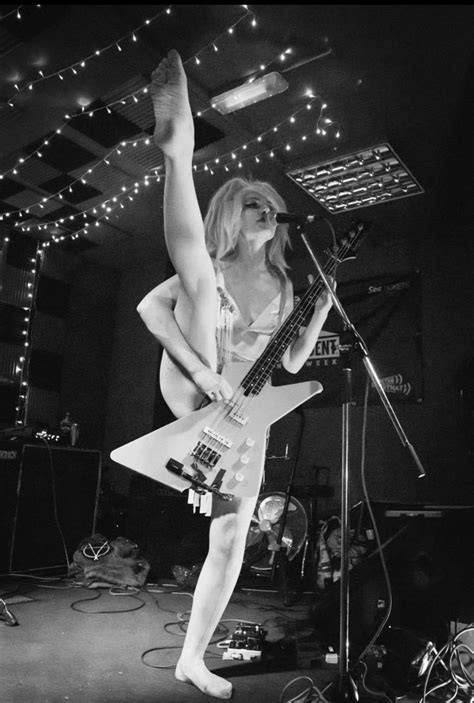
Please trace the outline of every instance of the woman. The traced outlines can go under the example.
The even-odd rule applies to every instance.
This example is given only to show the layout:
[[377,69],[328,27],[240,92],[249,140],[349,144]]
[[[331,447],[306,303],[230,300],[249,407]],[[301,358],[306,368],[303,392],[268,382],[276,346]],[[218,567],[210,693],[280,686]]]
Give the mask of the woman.
[[[203,223],[193,183],[192,160],[194,145],[193,121],[187,91],[187,81],[179,54],[173,49],[152,74],[152,94],[156,123],[154,137],[164,154],[166,174],[164,197],[164,226],[166,245],[177,274],[147,294],[137,309],[147,327],[164,347],[160,379],[163,396],[176,416],[180,417],[209,401],[229,400],[234,390],[219,372],[224,360],[257,359],[273,333],[292,306],[292,287],[285,273],[284,249],[287,242],[286,226],[276,224],[273,212],[286,209],[282,199],[269,184],[233,178],[215,194]],[[178,680],[194,683],[203,693],[226,700],[233,694],[230,682],[210,672],[204,662],[205,651],[231,596],[241,569],[248,529],[257,498],[235,498],[228,503],[213,495],[208,553],[195,590],[193,604],[183,649],[174,674]],[[281,362],[288,371],[297,373],[313,349],[331,305],[329,296],[323,295],[317,303],[312,318],[304,332],[286,350]]]

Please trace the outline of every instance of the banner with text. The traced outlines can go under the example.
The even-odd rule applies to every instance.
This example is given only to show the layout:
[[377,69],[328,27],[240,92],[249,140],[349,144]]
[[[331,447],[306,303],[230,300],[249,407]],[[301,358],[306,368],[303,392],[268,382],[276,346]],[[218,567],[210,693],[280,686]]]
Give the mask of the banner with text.
[[[403,402],[422,402],[421,302],[420,279],[419,272],[403,275],[385,276],[338,284],[337,295],[350,320],[367,345],[370,359],[390,401]],[[338,313],[332,308],[317,343],[305,366],[296,374],[290,374],[279,365],[272,377],[272,385],[284,385],[309,380],[318,380],[323,386],[324,390],[304,405],[308,407],[334,406],[341,403],[343,379],[342,368],[349,366],[352,370],[353,399],[358,405],[363,402],[367,374],[360,353],[356,350],[352,334],[344,330],[344,324]],[[379,395],[370,380],[369,402],[379,402]],[[297,299],[305,292],[297,292]]]

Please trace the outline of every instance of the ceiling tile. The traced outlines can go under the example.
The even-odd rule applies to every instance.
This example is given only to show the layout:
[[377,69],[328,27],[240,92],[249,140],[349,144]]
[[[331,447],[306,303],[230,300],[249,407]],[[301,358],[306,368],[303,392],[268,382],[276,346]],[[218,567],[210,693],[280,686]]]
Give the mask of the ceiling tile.
[[49,139],[49,145],[41,150],[43,160],[61,171],[66,172],[94,161],[98,157],[61,134],[53,133],[27,144],[24,148],[25,154],[30,154],[34,152],[44,143],[45,139]]
[[6,200],[9,197],[15,195],[20,192],[25,190],[25,186],[5,176],[4,178],[0,180],[0,199]]
[[51,179],[63,172],[55,168],[44,162],[44,160],[34,157],[17,167],[21,180],[29,184],[38,186],[43,182]]
[[[110,113],[104,109],[98,109],[104,107],[104,103],[100,100],[97,100],[88,106],[88,111],[93,110],[97,110],[91,118],[88,114],[80,114],[72,119],[69,123],[70,127],[80,132],[104,147],[108,148],[112,147],[121,141],[128,139],[136,135],[141,131],[140,127],[127,119],[110,108]],[[72,168],[76,168],[75,164]]]
[[101,191],[97,190],[88,183],[83,184],[80,180],[76,182],[75,178],[66,174],[63,174],[41,184],[41,188],[51,193],[57,193],[66,189],[71,185],[71,190],[67,190],[67,193],[63,193],[63,195],[70,203],[77,204],[101,195]]

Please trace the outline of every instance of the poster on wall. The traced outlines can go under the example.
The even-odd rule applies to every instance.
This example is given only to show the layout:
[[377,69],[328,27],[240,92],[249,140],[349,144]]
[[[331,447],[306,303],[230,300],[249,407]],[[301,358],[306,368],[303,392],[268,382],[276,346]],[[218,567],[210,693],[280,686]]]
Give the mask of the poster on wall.
[[[390,402],[422,403],[421,295],[419,271],[403,275],[383,276],[338,284],[337,292],[338,297],[350,320],[367,345],[370,359],[379,377]],[[331,310],[318,341],[304,367],[296,374],[287,373],[279,364],[272,377],[272,384],[280,386],[307,380],[319,380],[324,390],[306,403],[304,407],[326,407],[340,405],[342,397],[343,368],[348,367],[352,369],[353,401],[359,406],[363,402],[367,374],[360,353],[356,350],[352,334],[344,330],[344,324],[337,311]],[[381,402],[377,391],[370,380],[369,403]],[[303,295],[305,290],[296,292],[296,297]]]

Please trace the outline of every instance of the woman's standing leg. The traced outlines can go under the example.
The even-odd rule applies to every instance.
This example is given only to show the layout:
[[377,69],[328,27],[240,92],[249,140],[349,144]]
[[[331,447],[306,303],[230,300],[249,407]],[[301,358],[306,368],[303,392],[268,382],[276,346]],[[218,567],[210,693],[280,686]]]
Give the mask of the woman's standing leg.
[[232,685],[224,679],[210,672],[204,662],[204,655],[213,634],[231,597],[241,570],[244,555],[247,533],[257,498],[234,499],[228,503],[214,497],[209,539],[209,551],[201,571],[195,591],[192,609],[182,653],[176,669],[176,677],[181,680],[191,682],[206,694],[223,699],[229,699],[232,694]]

